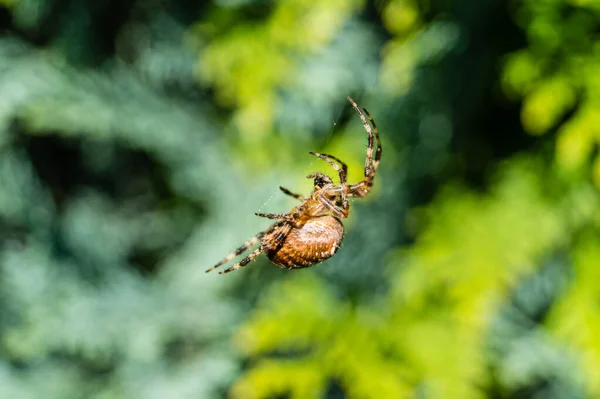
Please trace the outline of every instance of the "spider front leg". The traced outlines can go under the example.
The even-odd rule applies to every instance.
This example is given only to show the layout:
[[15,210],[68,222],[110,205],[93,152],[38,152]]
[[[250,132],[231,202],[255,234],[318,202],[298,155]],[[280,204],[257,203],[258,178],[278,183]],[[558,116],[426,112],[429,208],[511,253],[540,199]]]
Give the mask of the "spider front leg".
[[[365,109],[363,109],[372,125],[369,125],[365,116],[354,100],[350,97],[346,97],[360,117],[368,136],[368,141],[364,173],[364,180],[350,186],[349,196],[354,197],[362,197],[368,194],[372,187],[375,174],[381,158],[382,148],[380,137],[376,124],[369,112]],[[377,146],[375,151],[375,155],[373,158],[374,146],[376,140]]]
[[[341,191],[340,195],[342,199],[342,204],[343,208],[348,208],[348,204],[347,195],[348,190],[346,178],[347,176],[347,166],[344,162],[333,156],[328,154],[322,154],[314,152],[310,152],[310,154],[314,155],[329,163],[339,174]],[[336,161],[340,163],[341,167],[335,163],[332,161]]]
[[372,162],[372,176],[373,178],[380,162],[382,150],[381,142],[377,126],[374,120],[371,115],[367,110],[368,109],[363,108],[363,109],[372,125],[375,136],[377,147],[375,151],[375,156]]

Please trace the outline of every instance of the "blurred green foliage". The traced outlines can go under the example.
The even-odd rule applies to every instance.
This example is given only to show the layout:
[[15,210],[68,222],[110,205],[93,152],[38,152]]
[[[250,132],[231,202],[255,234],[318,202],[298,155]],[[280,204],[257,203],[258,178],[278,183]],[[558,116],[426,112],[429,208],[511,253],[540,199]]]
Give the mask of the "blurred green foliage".
[[[600,398],[600,335],[598,265],[600,261],[600,159],[597,155],[597,32],[600,8],[595,1],[529,0],[514,4],[498,1],[393,0],[389,1],[221,0],[199,5],[188,1],[61,2],[56,0],[0,1],[0,383],[0,397],[33,398],[219,398]],[[353,202],[342,250],[324,264],[298,272],[276,269],[263,258],[228,276],[206,275],[203,271],[269,224],[253,212],[283,212],[296,204],[277,190],[278,184],[303,194],[311,191],[310,172],[334,173],[306,151],[329,152],[348,162],[351,183],[362,179],[366,136],[360,120],[344,99],[349,94],[372,113],[381,131],[384,153],[372,193]]]
[[[600,14],[598,3],[593,1],[532,1],[525,1],[517,15],[517,20],[525,30],[529,43],[528,47],[509,56],[504,72],[503,83],[507,92],[514,96],[523,97],[522,119],[525,129],[534,134],[543,134],[559,125],[557,133],[556,157],[559,165],[569,171],[585,168],[598,139],[598,90],[600,83],[597,72],[600,65],[599,43],[594,34],[598,27]],[[596,184],[600,186],[600,160],[595,159],[591,172]]]

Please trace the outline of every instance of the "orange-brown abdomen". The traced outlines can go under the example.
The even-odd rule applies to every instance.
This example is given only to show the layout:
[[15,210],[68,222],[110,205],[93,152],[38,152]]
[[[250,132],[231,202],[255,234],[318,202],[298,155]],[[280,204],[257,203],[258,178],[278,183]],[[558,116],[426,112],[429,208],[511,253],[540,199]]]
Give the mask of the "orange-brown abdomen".
[[327,215],[309,219],[301,228],[292,228],[288,234],[284,242],[277,248],[268,248],[264,251],[271,262],[280,267],[289,269],[294,268],[301,268],[308,267],[325,260],[334,255],[341,245],[344,233],[344,229],[342,223],[336,218],[332,216]]

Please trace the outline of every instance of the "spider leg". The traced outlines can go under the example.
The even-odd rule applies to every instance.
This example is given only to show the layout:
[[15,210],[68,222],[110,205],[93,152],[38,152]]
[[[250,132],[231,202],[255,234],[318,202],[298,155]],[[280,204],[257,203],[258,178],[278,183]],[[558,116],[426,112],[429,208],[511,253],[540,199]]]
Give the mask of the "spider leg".
[[316,173],[312,173],[306,176],[307,179],[312,179],[318,177],[319,177],[325,181],[331,182],[332,185],[333,183],[330,177],[322,173],[314,172]]
[[218,273],[224,274],[238,269],[245,266],[253,260],[257,256],[267,248],[270,247],[274,248],[280,245],[282,241],[286,238],[292,227],[289,223],[284,222],[280,222],[273,225],[264,235],[273,234],[273,237],[269,237],[260,247],[251,252],[248,256],[238,263],[227,269]]
[[365,129],[368,135],[368,139],[367,154],[365,164],[365,179],[371,175],[374,140],[373,132],[371,127],[367,121],[363,113],[356,103],[352,98],[348,96],[347,99],[352,105],[355,110],[359,115],[363,123]]
[[363,108],[363,110],[367,116],[372,125],[375,136],[377,146],[375,152],[375,156],[372,162],[371,184],[379,164],[381,156],[382,150],[381,142],[380,137],[377,126],[374,120],[371,115],[367,110],[368,109]]
[[292,227],[289,223],[284,222],[280,222],[273,225],[265,234],[274,234],[274,236],[269,239],[258,248],[251,252],[248,256],[238,263],[227,269],[218,273],[220,274],[224,274],[238,269],[245,266],[268,247],[278,247],[281,243],[287,236]]
[[[320,154],[313,152],[308,152],[311,154],[317,156],[331,164],[331,162],[324,158],[328,158],[331,160],[338,162],[342,168],[345,174],[346,173],[347,175],[347,167],[346,163],[341,160],[333,155],[327,154],[322,153]],[[338,168],[335,169],[338,170]]]
[[[273,232],[274,236],[270,240],[266,240],[264,241],[269,241],[270,246],[271,245],[275,244],[275,248],[277,246],[286,238],[292,227],[293,226],[289,223],[282,222],[285,224],[280,224],[281,228],[278,230],[274,230]],[[268,244],[263,244],[264,247]]]
[[280,190],[287,195],[291,196],[301,201],[304,201],[305,199],[304,197],[298,194],[292,192],[285,188],[280,186]]
[[275,219],[279,220],[283,219],[287,220],[291,219],[291,216],[287,214],[282,214],[264,213],[255,213],[256,216],[263,217],[270,219]]
[[219,274],[224,274],[238,269],[246,265],[251,262],[254,258],[260,254],[263,250],[262,246],[251,252],[246,258],[245,258],[240,262],[234,265],[229,268],[219,272]]
[[[341,190],[340,195],[342,199],[342,206],[347,209],[348,206],[347,193],[348,191],[346,179],[347,175],[347,165],[336,157],[326,154],[322,154],[314,152],[309,153],[318,157],[327,162],[339,173],[340,183]],[[340,163],[341,167],[332,161],[334,160]]]
[[[382,150],[381,142],[378,130],[375,122],[369,112],[365,109],[363,109],[372,125],[369,125],[365,116],[354,100],[350,97],[347,97],[348,101],[352,104],[353,108],[357,111],[363,123],[365,129],[368,135],[368,143],[365,164],[364,180],[358,183],[351,185],[349,191],[349,196],[356,197],[361,197],[366,195],[370,190],[373,184],[374,176],[380,161]],[[375,156],[373,158],[374,146],[376,140],[377,146],[375,152]]]
[[205,272],[207,273],[230,261],[245,251],[257,242],[264,236],[265,232],[260,232],[237,249],[235,251],[228,255],[219,262]]
[[319,201],[335,216],[341,219],[347,218],[349,211],[349,206],[348,202],[342,203],[342,207],[337,205],[330,200],[326,198],[322,193],[318,197]]
[[[318,157],[329,163],[334,169],[340,173],[340,182],[345,181],[347,174],[347,165],[342,161],[338,158],[332,155],[313,152],[311,150],[310,154]],[[332,161],[337,161],[340,165],[338,165]]]

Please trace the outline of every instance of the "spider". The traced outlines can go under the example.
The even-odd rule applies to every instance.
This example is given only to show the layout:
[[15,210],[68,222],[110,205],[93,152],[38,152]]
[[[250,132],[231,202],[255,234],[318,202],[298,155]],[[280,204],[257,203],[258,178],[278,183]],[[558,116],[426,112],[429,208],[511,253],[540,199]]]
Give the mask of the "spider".
[[[340,185],[334,185],[331,177],[321,173],[311,173],[306,177],[314,180],[314,189],[308,198],[279,187],[282,192],[301,201],[301,203],[286,214],[256,213],[256,215],[277,221],[264,231],[260,232],[205,272],[209,272],[230,261],[247,250],[260,240],[260,246],[238,263],[219,273],[223,274],[236,270],[246,265],[263,252],[273,264],[282,268],[293,269],[309,267],[325,260],[334,255],[340,247],[344,236],[344,229],[341,220],[347,218],[349,211],[348,198],[366,196],[371,190],[376,171],[380,161],[382,150],[379,134],[374,120],[365,108],[364,112],[373,126],[368,123],[363,113],[352,98],[346,97],[360,117],[368,136],[368,142],[364,172],[364,180],[354,184],[347,184],[347,164],[332,155],[312,152],[309,153],[329,163],[339,174]],[[375,140],[377,146],[373,157]]]

